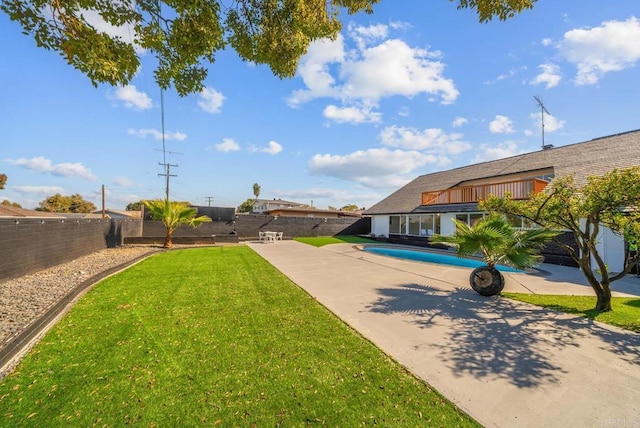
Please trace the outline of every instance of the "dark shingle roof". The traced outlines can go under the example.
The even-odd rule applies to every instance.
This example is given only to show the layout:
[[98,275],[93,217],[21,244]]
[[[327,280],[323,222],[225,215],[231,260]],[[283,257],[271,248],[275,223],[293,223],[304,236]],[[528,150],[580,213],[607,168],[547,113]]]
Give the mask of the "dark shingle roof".
[[467,166],[420,176],[364,212],[365,215],[406,213],[411,212],[421,205],[422,192],[448,189],[463,181],[471,180],[553,167],[556,177],[573,174],[578,184],[585,183],[588,176],[601,175],[616,168],[626,168],[631,166],[640,165],[640,130],[628,132],[595,139],[585,142],[523,154],[507,158]]

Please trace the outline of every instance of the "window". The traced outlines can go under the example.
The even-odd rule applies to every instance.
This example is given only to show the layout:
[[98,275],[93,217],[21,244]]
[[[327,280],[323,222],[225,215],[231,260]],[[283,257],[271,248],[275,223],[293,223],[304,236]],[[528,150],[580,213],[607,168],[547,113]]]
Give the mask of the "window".
[[457,214],[456,216],[456,220],[463,222],[471,226],[475,225],[476,223],[484,218],[484,213],[472,213],[466,214]]
[[408,234],[411,235],[420,235],[420,224],[421,216],[419,215],[410,215],[408,216],[409,222],[409,229]]
[[440,233],[440,214],[413,214],[408,216],[408,235],[423,236],[430,236]]
[[440,234],[440,214],[431,214],[429,215],[423,215],[422,217],[421,230],[421,235],[425,235],[422,232],[425,232],[426,236],[431,236],[435,234]]
[[400,216],[390,216],[389,219],[389,233],[396,234],[400,234]]
[[390,216],[389,221],[389,234],[407,234],[407,217],[409,216],[403,215],[398,216]]

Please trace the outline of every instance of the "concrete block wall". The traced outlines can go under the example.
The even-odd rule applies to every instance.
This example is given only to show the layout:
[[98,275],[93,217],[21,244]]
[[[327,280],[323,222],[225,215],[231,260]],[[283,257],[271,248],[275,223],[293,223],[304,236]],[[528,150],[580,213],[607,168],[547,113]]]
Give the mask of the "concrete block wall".
[[[234,230],[240,240],[257,240],[259,231],[272,231],[283,232],[285,239],[303,236],[330,236],[342,234],[349,235],[366,234],[370,233],[370,218],[326,218],[317,218],[295,217],[278,217],[262,215],[239,215],[233,220],[211,222],[202,224],[196,228],[182,226],[177,229],[173,236],[178,238],[183,237],[191,237],[210,238],[214,235],[218,236],[225,235],[233,235]],[[165,235],[165,227],[161,222],[144,220],[142,238],[157,238],[160,244]]]
[[73,260],[79,257],[104,249],[121,245],[124,237],[140,235],[142,231],[142,220],[106,220],[62,219],[0,219],[0,280],[10,279]]
[[[566,266],[577,267],[579,266],[570,256],[566,248],[553,241],[547,243],[541,252],[545,259],[544,262],[547,263]],[[557,236],[556,240],[560,242],[564,245],[569,245],[578,253],[579,253],[577,244],[576,244],[573,232],[564,232]]]

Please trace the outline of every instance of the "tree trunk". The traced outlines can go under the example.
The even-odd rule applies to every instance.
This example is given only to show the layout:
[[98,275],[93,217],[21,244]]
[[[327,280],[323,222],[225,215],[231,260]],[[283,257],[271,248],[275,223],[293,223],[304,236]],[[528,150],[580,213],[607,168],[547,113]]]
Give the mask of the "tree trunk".
[[595,309],[600,312],[607,312],[612,310],[611,303],[611,292],[609,284],[600,282],[600,287],[596,291],[597,297],[597,301]]
[[165,239],[164,248],[171,248],[173,244],[172,243],[172,233],[173,231],[167,227]]

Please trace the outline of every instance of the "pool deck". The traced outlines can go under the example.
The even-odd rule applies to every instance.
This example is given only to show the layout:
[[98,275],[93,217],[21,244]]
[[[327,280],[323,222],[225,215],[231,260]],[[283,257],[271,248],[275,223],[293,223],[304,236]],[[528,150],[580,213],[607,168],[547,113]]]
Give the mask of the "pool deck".
[[[590,320],[498,297],[485,298],[472,291],[467,282],[471,269],[398,259],[360,251],[351,244],[338,244],[317,248],[286,239],[275,243],[247,243],[251,248],[345,322],[417,376],[425,381],[486,427],[617,427],[640,426],[640,335]],[[594,295],[578,269],[543,264],[541,274],[505,273],[505,291],[547,294]],[[612,285],[616,295],[640,296],[640,278],[629,276]]]

